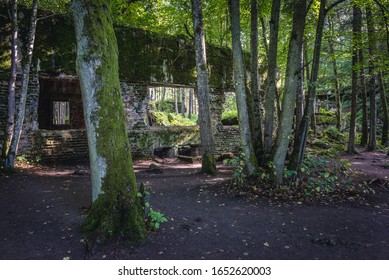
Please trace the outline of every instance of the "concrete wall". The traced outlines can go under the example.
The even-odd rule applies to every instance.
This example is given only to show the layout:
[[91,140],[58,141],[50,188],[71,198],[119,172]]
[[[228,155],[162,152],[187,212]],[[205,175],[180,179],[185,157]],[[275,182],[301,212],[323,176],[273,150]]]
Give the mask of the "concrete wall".
[[[64,16],[54,16],[38,21],[37,33],[33,59],[33,73],[31,74],[27,104],[25,123],[19,148],[19,154],[29,154],[47,162],[68,161],[87,158],[87,151],[79,86],[75,71],[76,45],[72,19]],[[145,123],[146,107],[149,101],[147,86],[155,85],[195,87],[196,79],[194,48],[192,40],[181,36],[176,37],[162,36],[138,29],[116,28],[119,51],[119,59],[121,86],[130,140],[133,145],[133,154],[137,157],[148,157],[153,155],[156,148],[168,148],[175,154],[179,145],[199,143],[198,127],[177,128],[150,127]],[[232,54],[230,49],[207,46],[211,93],[211,103],[212,125],[215,132],[217,154],[234,149],[239,145],[238,128],[224,128],[221,123],[222,105],[224,101],[224,90],[232,88]],[[0,94],[0,151],[1,153],[7,116],[7,100],[9,44],[4,43],[10,40],[10,26],[5,10],[0,7],[0,27]],[[70,103],[71,119],[69,125],[59,127],[52,124],[52,101],[65,101]],[[26,22],[21,21],[21,34],[26,33]],[[25,11],[24,20],[28,19],[28,11]]]
[[[55,78],[41,77],[33,73],[30,80],[29,91],[27,102],[25,122],[19,148],[19,154],[26,154],[45,163],[86,161],[88,157],[87,142],[83,127],[74,127],[70,125],[64,129],[58,129],[50,125],[52,118],[49,103],[55,100],[71,101],[71,114],[74,110],[72,106],[76,106],[78,119],[82,112],[82,107],[80,107],[81,97],[78,80],[74,77],[59,77]],[[159,148],[169,149],[169,156],[176,156],[179,146],[199,143],[199,127],[151,127],[146,124],[145,120],[148,101],[147,84],[143,83],[130,83],[121,81],[121,85],[130,141],[132,145],[132,153],[135,158],[148,158],[153,156]],[[212,124],[215,134],[215,152],[218,156],[224,152],[239,150],[239,131],[237,127],[224,127],[221,123],[222,106],[224,101],[224,94],[220,91],[211,91],[211,104]],[[7,81],[0,81],[0,95],[1,105],[6,110],[1,110],[0,121],[4,126],[6,119]],[[4,128],[0,135],[4,140]],[[39,97],[39,91],[44,92]],[[83,122],[83,119],[77,121]]]

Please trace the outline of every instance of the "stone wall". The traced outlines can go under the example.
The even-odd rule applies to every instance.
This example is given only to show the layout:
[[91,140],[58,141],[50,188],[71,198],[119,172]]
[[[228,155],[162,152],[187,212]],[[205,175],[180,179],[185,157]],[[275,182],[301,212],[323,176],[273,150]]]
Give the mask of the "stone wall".
[[[59,15],[41,19],[38,23],[33,60],[33,66],[35,73],[31,75],[26,110],[26,116],[19,148],[19,154],[30,154],[47,162],[74,159],[85,158],[87,154],[84,132],[81,99],[75,68],[76,48],[73,21],[70,17]],[[162,36],[142,30],[122,27],[115,29],[118,43],[120,75],[124,105],[130,140],[133,145],[133,152],[136,157],[148,157],[153,155],[156,149],[168,149],[172,155],[177,153],[178,146],[188,144],[199,144],[198,127],[179,128],[175,127],[148,127],[145,121],[147,104],[149,100],[147,87],[154,85],[196,87],[196,77],[193,40],[184,36]],[[232,53],[230,49],[207,45],[209,78],[211,90],[211,104],[212,126],[215,132],[216,152],[220,153],[229,150],[224,141],[229,140],[235,146],[236,129],[222,127],[221,121],[222,105],[224,101],[224,90],[232,87]],[[7,11],[0,3],[0,76],[0,153],[2,148],[7,117],[7,107],[9,64],[9,54],[10,24],[7,18]],[[52,105],[54,100],[70,103],[70,113],[73,117],[69,125],[55,126],[52,122]],[[28,11],[20,11],[26,14],[20,23],[22,38],[26,37],[28,22]],[[42,83],[42,89],[40,89],[40,78]]]
[[145,129],[147,126],[145,121],[146,115],[146,107],[149,101],[147,86],[148,85],[141,83],[142,84],[128,83],[121,81],[121,88],[123,97],[124,109],[126,115],[127,125],[128,129]]
[[[59,130],[47,125],[43,129],[39,127],[38,119],[42,124],[51,122],[51,115],[48,111],[53,109],[39,99],[40,81],[42,82],[42,90],[52,92],[43,99],[51,100],[51,95],[58,99],[66,101],[69,97],[74,104],[78,104],[77,98],[82,99],[78,89],[79,85],[76,79],[52,78],[44,77],[40,79],[37,74],[31,74],[28,97],[26,107],[26,116],[19,148],[19,154],[26,154],[45,163],[79,161],[84,161],[88,159],[87,142],[84,129],[65,129]],[[129,83],[121,81],[121,85],[129,135],[132,151],[135,158],[152,157],[157,150],[166,149],[170,156],[176,156],[179,146],[200,143],[198,127],[150,127],[145,123],[146,107],[149,102],[146,83]],[[223,127],[221,121],[222,105],[224,101],[223,90],[211,90],[211,104],[212,126],[215,132],[215,151],[217,155],[230,151],[236,151],[239,144],[239,131],[237,127]],[[7,117],[7,109],[8,81],[0,81],[0,109],[0,121],[2,128],[0,132],[1,144],[4,140],[4,129]],[[74,89],[74,94],[69,93],[69,89]],[[42,111],[46,113],[42,117]],[[82,116],[82,112],[76,113]],[[43,121],[43,117],[49,119]],[[80,110],[80,106],[76,107]]]
[[81,130],[38,130],[34,132],[34,146],[29,151],[29,156],[43,163],[54,163],[87,162],[89,159],[87,138],[86,137],[86,130],[79,129]]
[[228,152],[239,153],[240,149],[240,142],[239,127],[237,126],[219,126],[215,134],[215,153],[216,155],[220,155],[226,152]]
[[[35,145],[28,150],[28,156],[43,163],[70,163],[87,162],[89,157],[87,139],[85,130],[37,130],[31,136]],[[129,130],[128,134],[130,143],[132,147],[132,152],[133,158],[151,158],[164,150],[164,157],[174,157],[178,155],[178,150],[180,146],[187,146],[199,143],[199,131],[197,127],[154,127],[152,128],[137,130]],[[239,152],[239,129],[236,127],[224,127],[217,132],[215,140],[215,150],[216,155],[220,155],[225,152]]]
[[168,149],[168,154],[164,155],[167,157],[173,157],[177,156],[179,146],[187,145],[197,143],[199,143],[199,132],[197,127],[149,127],[151,128],[140,130],[129,130],[129,139],[132,146],[132,153],[135,158],[149,158],[155,155],[155,152],[163,148]]
[[7,114],[8,108],[7,104],[8,100],[8,93],[7,95],[8,89],[8,82],[6,81],[1,81],[0,79],[0,155],[3,148],[3,146],[5,139],[5,132],[7,120]]
[[[33,134],[38,128],[38,113],[39,91],[39,82],[38,75],[34,74],[30,74],[30,78],[28,88],[28,94],[26,104],[26,109],[24,123],[19,144],[19,152],[24,153],[29,150],[33,142]],[[7,116],[8,106],[8,81],[4,80],[0,80],[0,148],[0,154],[2,153],[4,141],[5,141],[5,131],[8,115]],[[18,106],[20,89],[21,85],[20,78],[16,85],[17,90],[16,97],[16,107]]]

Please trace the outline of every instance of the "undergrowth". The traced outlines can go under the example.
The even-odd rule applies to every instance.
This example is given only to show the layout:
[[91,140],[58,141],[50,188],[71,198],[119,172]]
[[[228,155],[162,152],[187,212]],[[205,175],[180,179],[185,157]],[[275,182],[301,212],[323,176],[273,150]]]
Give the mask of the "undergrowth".
[[317,135],[317,137],[311,140],[307,148],[310,154],[320,157],[335,158],[342,154],[346,149],[347,142],[348,138],[347,134],[339,131],[335,126],[329,126],[328,128],[324,129],[321,133]]
[[181,116],[183,115],[173,113],[169,113],[160,111],[154,111],[152,112],[153,118],[153,122],[155,126],[192,126],[196,125],[197,120],[197,116],[193,115],[191,119],[184,117]]
[[259,174],[254,178],[246,178],[243,173],[242,161],[240,161],[238,156],[228,162],[235,165],[235,169],[233,178],[224,189],[232,194],[256,199],[260,197],[264,197],[274,201],[286,201],[298,204],[307,203],[329,203],[343,201],[362,201],[370,194],[374,194],[374,190],[366,183],[357,182],[353,180],[353,175],[357,175],[351,170],[351,164],[347,160],[329,159],[312,155],[308,155],[305,159],[299,171],[284,170],[284,184],[279,186],[274,186],[271,181],[272,164],[265,168],[260,170]]
[[146,227],[151,231],[157,231],[162,223],[168,222],[168,220],[164,214],[158,211],[153,210],[153,209],[150,205],[149,199],[150,193],[149,191],[144,188],[146,187],[142,184],[141,183],[139,191],[137,194],[137,196],[140,200],[141,205],[143,210]]

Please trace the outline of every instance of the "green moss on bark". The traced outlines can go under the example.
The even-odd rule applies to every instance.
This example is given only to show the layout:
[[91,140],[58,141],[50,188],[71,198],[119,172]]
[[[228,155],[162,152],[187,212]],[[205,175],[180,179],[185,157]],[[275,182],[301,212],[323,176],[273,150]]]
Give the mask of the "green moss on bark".
[[206,174],[213,175],[217,173],[215,158],[213,154],[205,154],[207,155],[202,155],[202,167],[201,172]]
[[[106,5],[106,1],[93,0],[86,6],[80,1],[73,1],[76,21],[79,25],[77,30],[79,43],[78,61],[84,105],[88,131],[89,145],[96,145],[90,148],[92,171],[92,182],[101,183],[101,190],[93,204],[89,215],[84,224],[84,230],[104,240],[120,236],[136,242],[146,239],[146,228],[137,196],[137,188],[127,132],[124,110],[119,81],[118,54],[116,39],[112,24],[110,7]],[[92,79],[89,84],[85,79]],[[82,88],[89,85],[91,88]],[[95,73],[90,75],[91,70]]]
[[144,241],[147,235],[145,230],[138,230],[144,227],[144,220],[138,218],[144,214],[139,211],[141,207],[138,199],[134,200],[130,194],[122,193],[113,198],[109,196],[113,195],[105,194],[99,196],[97,200],[93,203],[91,211],[83,225],[83,229],[85,232],[94,236],[99,236],[104,241],[110,238],[115,238],[120,237],[135,243]]

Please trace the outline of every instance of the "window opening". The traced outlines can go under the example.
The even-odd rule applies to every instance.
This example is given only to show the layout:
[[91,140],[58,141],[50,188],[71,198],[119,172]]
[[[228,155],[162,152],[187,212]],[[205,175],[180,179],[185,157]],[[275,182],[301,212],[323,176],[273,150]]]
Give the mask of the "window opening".
[[225,101],[223,105],[223,108],[221,121],[223,125],[228,126],[237,125],[239,124],[238,119],[238,114],[236,100],[235,92],[226,92],[224,93],[225,97]]
[[198,117],[198,101],[193,88],[179,87],[173,87],[157,86],[148,88],[149,99],[149,103],[146,109],[147,111],[147,118],[146,123],[150,126],[191,126],[196,125]]
[[55,101],[53,103],[53,125],[69,125],[70,123],[70,106],[69,102]]

